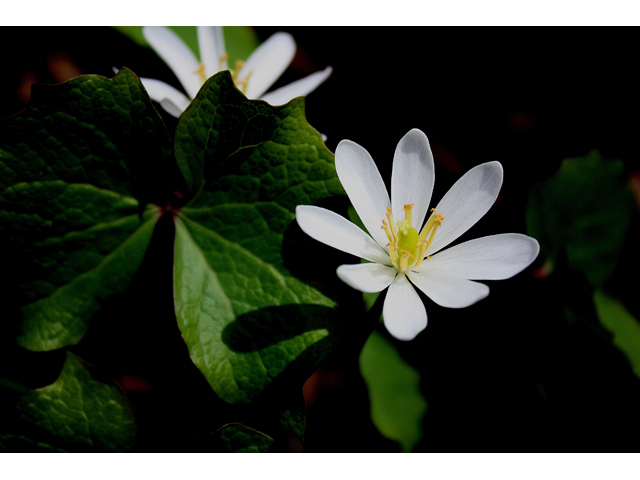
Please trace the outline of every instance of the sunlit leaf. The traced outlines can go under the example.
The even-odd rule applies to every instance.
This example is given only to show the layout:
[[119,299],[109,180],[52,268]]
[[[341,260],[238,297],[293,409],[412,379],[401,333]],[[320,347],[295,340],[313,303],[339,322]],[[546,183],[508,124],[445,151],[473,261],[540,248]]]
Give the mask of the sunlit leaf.
[[613,336],[613,343],[624,353],[632,367],[635,374],[640,378],[640,323],[625,308],[621,302],[603,292],[602,290],[596,290],[594,294],[594,301],[597,313],[601,323]]
[[178,323],[192,358],[219,396],[232,403],[247,403],[285,371],[304,371],[310,374],[320,360],[333,348],[331,337],[337,319],[336,302],[316,288],[292,274],[285,258],[294,264],[305,260],[306,253],[285,247],[284,240],[291,229],[297,204],[309,204],[343,192],[335,172],[332,155],[324,145],[318,132],[307,123],[304,114],[304,100],[300,97],[281,107],[274,107],[264,102],[247,100],[236,88],[227,71],[210,78],[180,119],[176,131],[176,158],[194,198],[179,213],[176,220],[174,295]]
[[404,361],[393,346],[380,334],[374,331],[367,341],[360,355],[360,369],[368,388],[371,407],[371,416],[374,424],[383,435],[400,443],[403,451],[408,452],[413,448],[422,437],[421,420],[427,409],[427,404],[419,391],[420,374]]

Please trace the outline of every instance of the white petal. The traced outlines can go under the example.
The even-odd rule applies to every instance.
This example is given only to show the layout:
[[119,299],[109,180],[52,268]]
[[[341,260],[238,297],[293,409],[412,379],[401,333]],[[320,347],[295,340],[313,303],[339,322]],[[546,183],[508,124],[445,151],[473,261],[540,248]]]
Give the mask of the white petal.
[[399,142],[395,152],[391,181],[391,197],[393,218],[396,222],[404,219],[403,204],[414,204],[412,211],[413,225],[419,232],[429,207],[434,183],[434,165],[433,158],[427,137],[423,132],[417,129],[412,129]]
[[426,254],[432,255],[456,239],[482,218],[495,202],[502,184],[503,170],[500,162],[494,161],[479,165],[470,170],[452,186],[436,207],[437,211],[444,216],[444,221],[435,236],[434,240]]
[[[221,58],[225,53],[225,48],[222,27],[218,26],[197,26],[198,42],[201,62],[205,65],[205,72],[207,79],[221,70]],[[225,59],[222,66],[222,70],[227,70],[227,63]]]
[[483,284],[461,278],[457,278],[444,275],[440,275],[431,270],[420,271],[410,270],[407,274],[412,283],[436,303],[444,307],[455,308],[463,308],[469,306],[486,297],[489,293],[489,287]]
[[143,29],[143,35],[147,41],[171,69],[181,83],[190,98],[194,98],[201,86],[201,82],[197,73],[193,73],[199,69],[199,63],[191,50],[176,33],[166,27],[154,26],[145,26]]
[[386,208],[390,206],[390,202],[386,187],[372,158],[364,148],[350,140],[343,140],[338,144],[335,154],[336,171],[341,182],[360,218],[370,234],[382,248],[389,242],[382,228],[382,221],[386,219]]
[[398,272],[394,267],[390,267],[375,263],[363,263],[352,265],[342,265],[337,270],[337,274],[339,278],[353,288],[366,293],[375,293],[381,291],[390,285]]
[[148,78],[140,78],[151,99],[161,104],[166,111],[175,117],[179,117],[184,110],[186,109],[190,102],[188,97],[173,87],[159,80]]
[[447,276],[475,280],[500,280],[512,277],[530,265],[535,259],[539,252],[539,244],[534,238],[521,234],[512,233],[489,236],[471,240],[447,249],[427,259],[415,270],[423,272],[430,270],[445,272]]
[[261,99],[273,105],[282,105],[287,103],[295,97],[307,95],[313,91],[328,78],[332,71],[332,67],[327,67],[325,70],[316,72],[303,78],[266,94],[262,95]]
[[391,284],[383,305],[383,317],[385,326],[391,335],[400,340],[412,340],[420,332],[426,328],[427,324],[427,315],[426,310],[422,301],[412,285],[408,281],[404,273],[399,273]]
[[293,59],[296,49],[296,45],[293,38],[289,33],[283,32],[277,32],[258,47],[249,57],[237,76],[238,80],[243,80],[250,74],[247,86],[246,94],[247,98],[254,99],[260,98],[273,84],[279,78],[289,65]]
[[343,217],[331,211],[318,207],[306,205],[298,205],[296,209],[296,220],[303,231],[313,238],[332,247],[370,261],[387,265],[391,265],[389,255],[360,228]]

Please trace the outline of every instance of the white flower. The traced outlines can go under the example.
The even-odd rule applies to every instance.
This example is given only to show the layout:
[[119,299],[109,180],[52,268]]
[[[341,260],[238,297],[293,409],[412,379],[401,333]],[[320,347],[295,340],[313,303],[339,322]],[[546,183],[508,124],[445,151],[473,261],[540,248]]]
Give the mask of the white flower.
[[459,179],[437,205],[420,231],[428,212],[434,183],[433,158],[426,135],[415,128],[402,137],[395,151],[391,181],[391,199],[372,158],[363,147],[344,139],[336,148],[335,159],[337,174],[353,205],[371,236],[338,214],[315,206],[301,205],[296,208],[296,219],[303,231],[315,239],[333,247],[372,262],[339,266],[336,274],[350,286],[364,292],[379,292],[389,287],[383,308],[384,323],[389,332],[398,339],[411,340],[428,325],[426,310],[413,286],[418,288],[439,305],[454,308],[466,307],[486,297],[490,287],[472,280],[497,280],[510,278],[531,264],[538,255],[539,247],[536,239],[517,233],[495,235],[471,240],[438,253],[474,225],[492,206],[501,188],[503,172],[501,164],[496,161],[478,165]]
[[[208,78],[221,71],[228,70],[222,27],[197,27],[201,64],[191,50],[180,37],[167,27],[148,26],[143,28],[143,34],[146,40],[172,70],[186,91],[187,95],[159,80],[148,78],[140,78],[143,84],[152,99],[160,104],[170,114],[177,117],[183,112]],[[265,94],[291,63],[297,47],[292,36],[284,32],[277,32],[258,47],[249,57],[246,62],[236,62],[235,68],[230,70],[237,87],[250,99],[262,99],[273,105],[281,105],[298,96],[307,95],[328,78],[332,71],[330,67]]]

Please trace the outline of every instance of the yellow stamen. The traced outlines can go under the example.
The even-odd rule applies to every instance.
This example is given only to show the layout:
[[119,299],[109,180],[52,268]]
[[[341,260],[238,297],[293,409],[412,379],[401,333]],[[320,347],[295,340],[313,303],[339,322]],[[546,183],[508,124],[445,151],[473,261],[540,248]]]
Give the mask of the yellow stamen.
[[394,240],[388,225],[387,224],[385,220],[382,220],[383,225],[381,227],[385,232],[389,241],[389,244],[387,245],[393,245],[394,241]]
[[412,209],[414,204],[404,204],[403,212],[404,210],[405,212],[405,221],[408,221],[410,227],[412,224]]
[[417,262],[414,266],[418,266],[422,263],[425,254],[433,241],[436,232],[441,225],[444,219],[443,215],[438,213],[436,209],[430,209],[434,213],[425,225],[420,234],[419,243],[421,244]]
[[394,245],[390,245],[390,257],[393,264],[396,264],[397,262],[397,257],[394,251],[398,249]]
[[419,266],[425,258],[426,252],[433,241],[437,230],[441,225],[444,219],[443,215],[432,209],[433,214],[427,222],[419,235],[415,228],[412,225],[412,212],[413,204],[405,204],[403,210],[405,213],[405,219],[394,224],[391,207],[387,207],[386,220],[382,220],[382,229],[384,230],[388,240],[389,253],[391,261],[395,267],[402,271],[410,268]]
[[205,65],[201,63],[200,62],[199,67],[196,71],[192,72],[195,74],[198,74],[202,83],[203,83],[206,81],[207,77],[205,71]]
[[396,243],[398,240],[398,235],[397,233],[395,224],[394,224],[390,206],[385,208],[388,210],[386,215],[389,222],[390,228],[392,235],[393,239],[393,243]]

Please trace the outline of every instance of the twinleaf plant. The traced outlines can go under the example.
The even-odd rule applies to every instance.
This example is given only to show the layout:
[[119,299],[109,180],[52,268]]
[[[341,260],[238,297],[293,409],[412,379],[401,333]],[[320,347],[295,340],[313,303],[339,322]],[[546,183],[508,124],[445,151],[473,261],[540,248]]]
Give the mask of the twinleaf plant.
[[[54,86],[34,85],[29,108],[0,122],[0,239],[7,256],[2,272],[12,280],[3,298],[7,350],[43,352],[67,349],[66,361],[54,382],[34,390],[20,383],[19,368],[3,368],[2,389],[10,391],[3,414],[0,445],[6,451],[123,451],[140,449],[138,431],[148,438],[151,434],[138,424],[138,409],[106,375],[96,375],[104,365],[89,366],[71,352],[91,328],[96,314],[120,298],[134,281],[162,217],[172,219],[176,239],[165,254],[174,258],[173,277],[176,335],[181,335],[194,369],[198,368],[214,392],[225,404],[255,404],[275,415],[280,428],[264,433],[233,418],[220,424],[204,444],[224,450],[263,451],[274,448],[282,435],[303,438],[304,414],[300,401],[302,383],[337,346],[341,311],[337,304],[342,289],[292,273],[306,241],[293,221],[296,205],[315,203],[343,194],[331,152],[325,147],[320,134],[305,121],[303,97],[277,107],[243,96],[227,70],[210,77],[178,120],[175,132],[168,132],[138,77],[125,67],[112,79],[88,74]],[[241,420],[252,417],[243,410],[233,410]],[[172,282],[169,276],[156,282]]]

